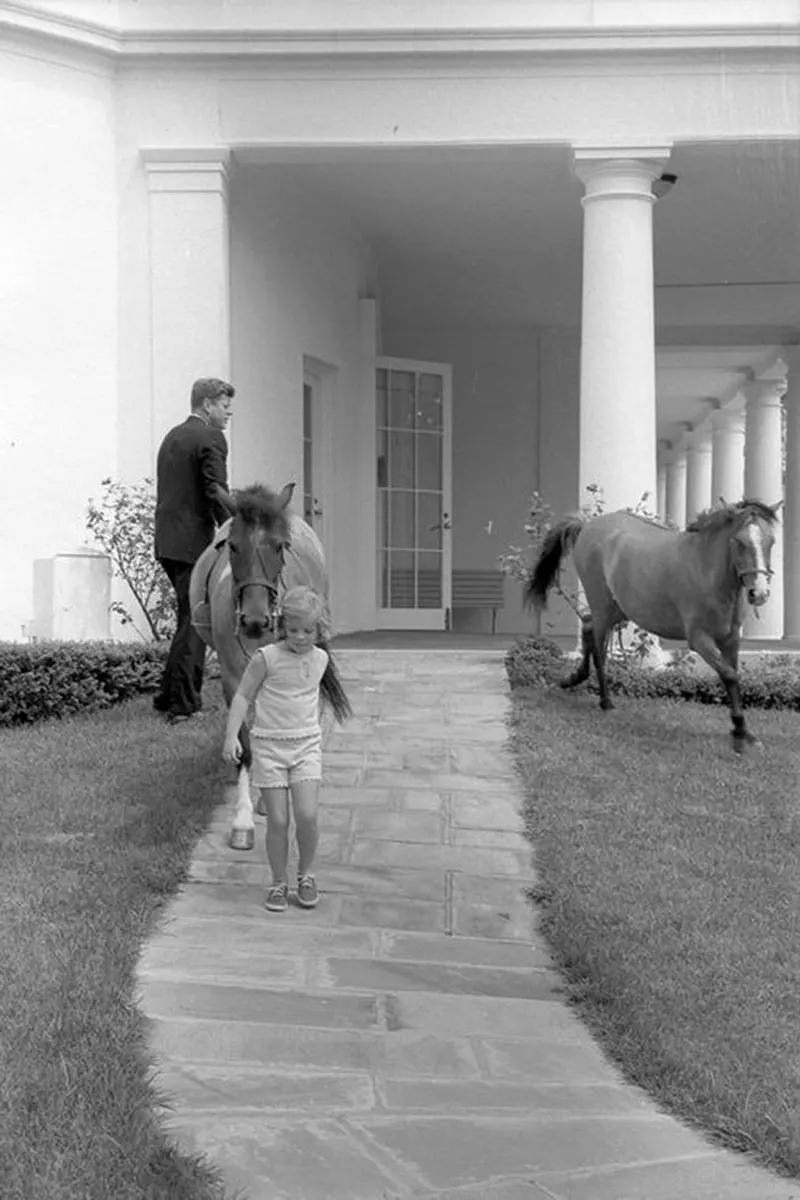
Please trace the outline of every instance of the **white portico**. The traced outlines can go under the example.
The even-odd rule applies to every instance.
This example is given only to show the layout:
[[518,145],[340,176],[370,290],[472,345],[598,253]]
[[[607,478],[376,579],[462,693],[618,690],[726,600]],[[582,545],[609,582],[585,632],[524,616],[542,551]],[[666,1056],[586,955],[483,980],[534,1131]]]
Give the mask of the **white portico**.
[[[485,610],[450,611],[452,576],[492,570],[498,554],[520,540],[528,499],[535,489],[558,511],[572,510],[599,484],[609,507],[647,502],[681,523],[716,498],[737,499],[751,486],[770,504],[781,498],[779,380],[789,371],[783,609],[762,614],[758,635],[800,634],[796,481],[788,477],[797,453],[792,347],[798,343],[800,133],[796,3],[769,0],[755,8],[732,0],[723,26],[715,2],[671,8],[658,0],[544,3],[498,0],[441,8],[415,0],[337,5],[336,28],[322,0],[270,4],[142,0],[138,3],[0,3],[0,102],[19,117],[0,129],[4,161],[14,163],[13,220],[0,233],[10,305],[5,326],[13,392],[27,399],[12,415],[0,486],[6,507],[36,478],[36,517],[5,565],[2,636],[18,638],[34,614],[32,565],[83,542],[85,504],[106,475],[133,481],[150,474],[159,439],[186,411],[191,380],[202,373],[231,377],[238,390],[230,451],[233,483],[297,481],[328,548],[337,628],[370,629],[390,620],[485,628]],[[517,586],[507,581],[499,631],[528,630]],[[554,613],[555,628],[570,629],[571,615]]]

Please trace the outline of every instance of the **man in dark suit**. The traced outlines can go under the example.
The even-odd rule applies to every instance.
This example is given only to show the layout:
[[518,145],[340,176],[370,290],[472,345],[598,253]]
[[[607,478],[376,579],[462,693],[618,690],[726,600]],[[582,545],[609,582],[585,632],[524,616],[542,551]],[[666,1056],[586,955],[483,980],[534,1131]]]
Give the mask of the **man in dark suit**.
[[191,412],[186,421],[170,430],[162,441],[157,458],[155,529],[155,556],[171,581],[177,600],[177,625],[154,706],[166,714],[169,723],[184,722],[200,711],[205,645],[191,625],[189,586],[192,566],[212,539],[217,525],[229,517],[223,502],[227,492],[227,443],[223,433],[230,419],[234,387],[220,379],[206,378],[195,381],[191,393]]

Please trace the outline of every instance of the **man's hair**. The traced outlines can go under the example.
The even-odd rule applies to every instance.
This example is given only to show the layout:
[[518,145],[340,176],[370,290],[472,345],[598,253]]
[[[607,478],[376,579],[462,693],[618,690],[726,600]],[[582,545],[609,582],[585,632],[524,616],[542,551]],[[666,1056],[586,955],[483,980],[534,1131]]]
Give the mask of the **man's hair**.
[[214,400],[221,396],[233,398],[235,394],[234,386],[223,380],[215,378],[201,378],[194,382],[191,392],[191,406],[193,410],[201,407],[206,400]]

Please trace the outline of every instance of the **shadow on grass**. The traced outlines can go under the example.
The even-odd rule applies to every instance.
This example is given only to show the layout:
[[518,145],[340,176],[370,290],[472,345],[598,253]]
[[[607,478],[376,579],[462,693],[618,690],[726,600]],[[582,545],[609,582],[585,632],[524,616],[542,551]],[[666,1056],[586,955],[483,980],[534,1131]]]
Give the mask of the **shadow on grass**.
[[568,995],[630,1080],[647,1088],[667,1109],[707,1130],[728,1146],[755,1153],[770,1166],[791,1175],[800,1174],[800,1065],[796,1051],[800,1011],[800,930],[797,858],[800,840],[798,715],[791,712],[752,712],[752,724],[763,745],[738,758],[731,750],[725,709],[678,702],[620,699],[616,710],[602,714],[593,695],[534,688],[514,691],[513,742],[526,795],[525,816],[541,881],[533,900],[539,907],[542,928],[566,978]]
[[217,1172],[203,1157],[180,1154],[155,1112],[160,1103],[148,1046],[146,1023],[135,1002],[135,968],[141,946],[167,900],[186,876],[192,850],[222,795],[221,715],[212,713],[201,726],[169,729],[153,715],[146,698],[107,713],[0,733],[5,778],[0,839],[0,953],[4,968],[0,999],[0,1174],[4,1199],[24,1200],[222,1200],[225,1194]]

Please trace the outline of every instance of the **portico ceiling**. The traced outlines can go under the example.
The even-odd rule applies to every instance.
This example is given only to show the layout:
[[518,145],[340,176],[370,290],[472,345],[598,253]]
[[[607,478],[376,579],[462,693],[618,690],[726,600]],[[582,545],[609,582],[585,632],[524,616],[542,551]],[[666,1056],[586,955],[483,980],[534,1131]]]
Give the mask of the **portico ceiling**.
[[[245,171],[289,174],[305,191],[312,190],[370,243],[376,255],[385,321],[427,320],[495,327],[579,328],[582,242],[582,186],[573,171],[571,149],[561,145],[493,148],[437,147],[280,152],[242,147],[234,155]],[[676,146],[667,168],[679,177],[674,187],[654,208],[654,229],[657,341],[658,434],[671,441],[717,406],[729,403],[745,380],[769,368],[782,346],[800,342],[800,140]]]

